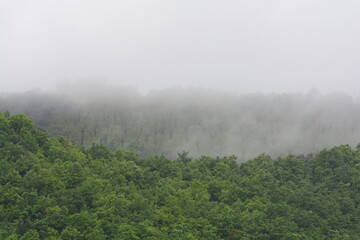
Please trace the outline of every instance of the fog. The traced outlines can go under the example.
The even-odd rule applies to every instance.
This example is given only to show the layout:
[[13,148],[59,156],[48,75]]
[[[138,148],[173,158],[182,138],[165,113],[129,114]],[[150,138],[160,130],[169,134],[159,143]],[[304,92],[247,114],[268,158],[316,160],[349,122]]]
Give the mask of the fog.
[[101,143],[113,150],[120,148],[133,149],[142,155],[165,154],[172,157],[184,150],[196,157],[204,154],[213,156],[236,154],[243,160],[265,152],[273,156],[314,152],[334,145],[349,144],[353,147],[359,143],[360,123],[360,66],[360,27],[360,1],[320,0],[315,1],[265,0],[228,1],[200,0],[108,1],[1,0],[0,8],[0,111],[8,110],[12,113],[26,113],[37,125],[53,135],[64,135],[80,145],[89,147],[93,143]]
[[341,91],[356,97],[360,92],[360,49],[359,45],[360,39],[360,2],[356,0],[307,0],[299,1],[277,0],[270,1],[262,0],[229,1],[199,0],[156,0],[152,1],[138,0],[119,1],[65,0],[61,1],[47,0],[1,0],[0,5],[0,92],[24,91],[36,88],[47,90],[53,90],[80,79],[97,79],[111,84],[131,86],[143,93],[170,87],[193,87],[242,93],[261,92],[267,93],[298,92],[305,93],[314,87],[324,94]]
[[49,93],[38,90],[13,94],[0,94],[0,112],[8,111],[12,114],[25,113],[40,128],[55,136],[65,136],[81,146],[89,147],[96,143],[103,144],[113,151],[117,149],[132,149],[142,157],[163,154],[172,159],[176,158],[178,153],[185,151],[192,157],[237,155],[239,161],[244,161],[265,153],[273,157],[284,156],[288,154],[298,155],[318,152],[336,145],[348,144],[355,148],[360,142],[360,100],[341,93],[323,95],[314,89],[307,93],[267,94],[261,93],[241,94],[196,88],[172,88],[161,90],[154,90],[145,95],[140,93],[135,88],[109,85],[93,81],[67,83],[54,92]]

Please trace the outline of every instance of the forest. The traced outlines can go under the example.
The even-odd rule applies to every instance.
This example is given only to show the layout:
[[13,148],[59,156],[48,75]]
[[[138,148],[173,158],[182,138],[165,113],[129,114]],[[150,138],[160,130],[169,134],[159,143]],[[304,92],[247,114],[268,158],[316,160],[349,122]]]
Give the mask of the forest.
[[0,240],[360,240],[360,0],[311,0],[293,1],[279,0],[233,1],[204,0],[172,1],[126,0],[26,1],[0,0]]
[[[143,239],[249,239],[358,239],[360,235],[360,150],[346,145],[337,146],[304,156],[289,155],[275,158],[263,153],[245,162],[239,162],[235,156],[214,157],[202,156],[193,159],[187,152],[180,152],[174,160],[160,154],[147,157],[142,157],[133,151],[121,149],[113,150],[106,144],[95,143],[88,147],[80,146],[64,136],[54,136],[37,127],[25,114],[12,114],[5,112],[0,114],[0,239],[12,240],[61,239],[67,240]],[[43,102],[43,107],[64,103],[56,100]],[[41,126],[54,127],[55,122],[43,122]],[[34,111],[33,116],[38,116],[37,121],[41,121],[43,116]],[[53,113],[49,107],[47,114],[51,117]],[[102,117],[107,118],[107,109]]]
[[168,158],[175,159],[178,153],[184,150],[189,152],[189,156],[197,158],[203,155],[214,156],[236,155],[239,161],[245,161],[264,153],[268,154],[272,157],[284,156],[291,154],[315,153],[325,148],[329,148],[336,145],[348,144],[354,148],[360,141],[360,100],[341,93],[321,95],[315,89],[307,93],[265,94],[260,93],[242,94],[196,89],[175,88],[153,91],[145,95],[129,87],[110,86],[99,82],[87,83],[78,82],[65,84],[54,92],[29,91],[24,93],[0,94],[0,111],[15,114],[25,113],[36,125],[53,136],[64,136],[80,146],[91,147],[93,143],[102,144],[114,151],[121,148],[134,151],[141,157],[148,157],[154,155],[164,155]]

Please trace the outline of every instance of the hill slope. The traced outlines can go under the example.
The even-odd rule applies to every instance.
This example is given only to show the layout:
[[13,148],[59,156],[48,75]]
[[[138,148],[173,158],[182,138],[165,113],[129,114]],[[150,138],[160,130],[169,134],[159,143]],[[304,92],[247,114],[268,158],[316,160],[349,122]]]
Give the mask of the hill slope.
[[360,152],[345,145],[322,151],[316,156],[300,159],[293,156],[274,159],[264,155],[240,164],[232,157],[215,158],[207,157],[191,159],[183,152],[174,162],[162,156],[156,156],[144,159],[137,157],[134,153],[121,150],[110,152],[105,146],[96,144],[89,148],[79,148],[64,137],[49,137],[45,132],[35,129],[33,123],[24,115],[0,114],[0,239],[7,239],[273,239],[357,239],[360,234],[359,208],[360,194]]
[[0,97],[0,111],[9,110],[12,114],[25,112],[36,125],[54,136],[62,135],[83,146],[90,147],[94,142],[104,144],[113,151],[119,148],[133,150],[144,158],[159,153],[175,160],[178,152],[185,150],[193,157],[204,155],[219,156],[235,154],[243,161],[265,152],[273,157],[314,152],[337,145],[344,144],[355,146],[360,142],[360,103],[345,95],[337,94],[324,96],[315,94],[259,94],[239,95],[197,90],[167,90],[155,92],[145,96],[123,90],[115,90],[103,95],[94,91],[86,98],[79,100],[77,95],[87,90],[86,86],[80,86],[70,93],[62,95],[31,92]]

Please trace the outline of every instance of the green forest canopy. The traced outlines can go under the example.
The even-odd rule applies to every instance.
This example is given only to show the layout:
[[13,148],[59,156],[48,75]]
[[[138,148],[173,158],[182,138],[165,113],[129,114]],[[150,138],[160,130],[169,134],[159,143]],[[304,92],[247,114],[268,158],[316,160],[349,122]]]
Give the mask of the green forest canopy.
[[134,152],[121,150],[111,151],[104,145],[95,144],[88,148],[78,147],[65,137],[51,137],[45,132],[35,128],[33,122],[24,115],[0,114],[0,239],[52,239],[148,239],[315,239],[358,239],[360,235],[359,207],[360,195],[360,151],[345,145],[323,150],[316,155],[301,158],[291,155],[274,159],[264,154],[246,162],[238,163],[234,156],[220,157],[215,158],[204,156],[192,160],[184,151],[174,160],[170,160],[163,156],[140,158]]

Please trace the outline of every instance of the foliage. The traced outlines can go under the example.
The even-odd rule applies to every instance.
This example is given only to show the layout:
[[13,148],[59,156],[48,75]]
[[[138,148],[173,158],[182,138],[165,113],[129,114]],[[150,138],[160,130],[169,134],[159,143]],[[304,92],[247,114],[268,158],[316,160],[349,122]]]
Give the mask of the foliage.
[[193,160],[184,151],[176,160],[170,160],[163,156],[157,156],[142,158],[131,152],[122,150],[110,151],[102,144],[95,144],[88,149],[78,147],[64,137],[49,137],[45,132],[36,129],[31,121],[24,115],[0,114],[0,239],[7,239],[200,239],[357,239],[360,234],[359,208],[360,194],[360,150],[353,149],[346,145],[331,148],[311,157],[301,158],[290,155],[285,158],[273,159],[266,155],[261,155],[252,160],[239,164],[234,156],[213,158],[204,156]]

